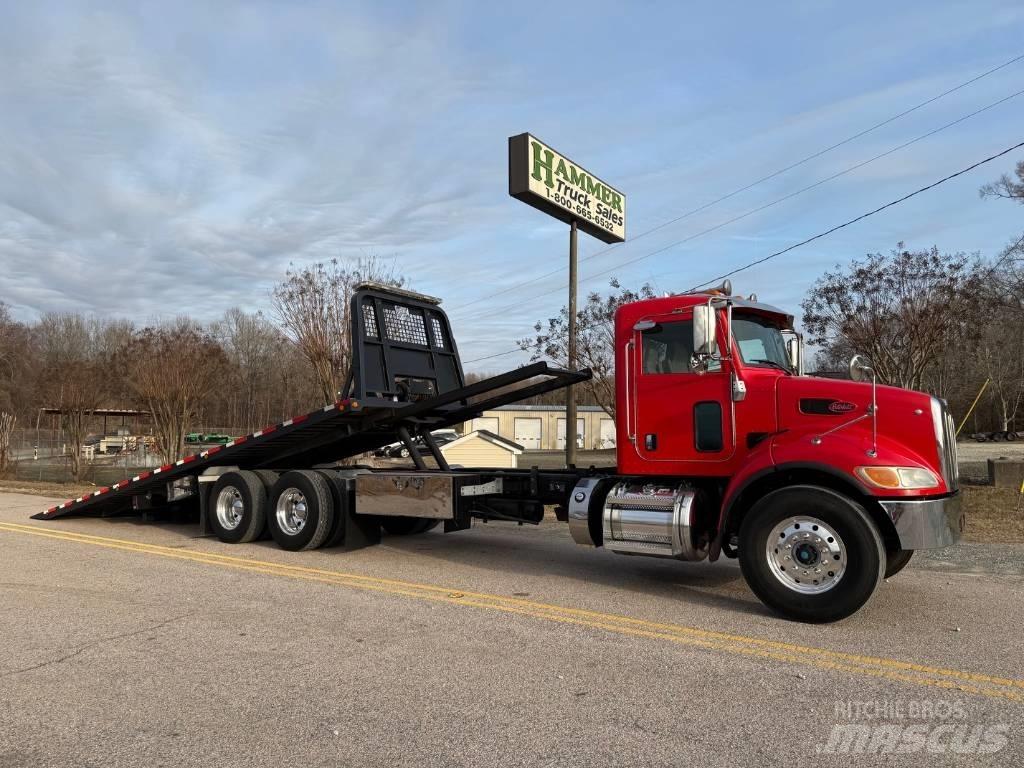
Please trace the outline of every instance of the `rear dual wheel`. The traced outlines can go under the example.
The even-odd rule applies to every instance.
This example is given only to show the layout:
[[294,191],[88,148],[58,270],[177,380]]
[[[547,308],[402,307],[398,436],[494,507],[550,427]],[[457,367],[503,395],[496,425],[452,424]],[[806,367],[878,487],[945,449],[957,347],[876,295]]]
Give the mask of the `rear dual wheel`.
[[282,474],[270,491],[270,501],[267,516],[267,524],[271,535],[278,545],[287,550],[293,551],[315,549],[326,543],[329,537],[335,530],[335,507],[331,489],[326,478],[317,472],[306,470],[294,470]]
[[231,471],[220,476],[215,484],[210,497],[211,502],[208,520],[210,527],[219,540],[228,543],[244,543],[253,541],[261,535],[265,527],[267,498],[265,485],[260,476],[250,471]]
[[341,543],[344,537],[343,522],[334,510],[340,508],[328,479],[320,473],[312,471],[290,471],[282,475],[266,470],[225,472],[216,482],[210,496],[209,526],[218,539],[226,543],[248,543],[256,540],[266,531],[282,548],[294,551]]

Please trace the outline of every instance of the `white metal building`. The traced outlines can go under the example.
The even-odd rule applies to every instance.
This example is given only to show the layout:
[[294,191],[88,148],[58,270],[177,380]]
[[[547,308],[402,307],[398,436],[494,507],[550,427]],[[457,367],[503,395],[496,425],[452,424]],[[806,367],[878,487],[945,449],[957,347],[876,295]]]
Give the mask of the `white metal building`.
[[[544,405],[509,405],[485,412],[467,425],[470,430],[485,430],[518,444],[527,450],[565,450],[566,422],[564,406]],[[614,419],[598,406],[577,406],[577,446],[585,450],[614,448],[616,436]]]

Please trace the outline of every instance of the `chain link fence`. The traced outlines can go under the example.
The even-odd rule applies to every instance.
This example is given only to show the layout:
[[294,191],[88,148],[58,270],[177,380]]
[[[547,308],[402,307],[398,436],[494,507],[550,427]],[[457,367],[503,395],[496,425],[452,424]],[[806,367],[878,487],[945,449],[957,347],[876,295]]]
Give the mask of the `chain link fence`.
[[[61,483],[73,482],[70,454],[71,448],[61,430],[28,428],[13,430],[10,447],[11,462],[6,474],[7,479],[38,482]],[[81,482],[102,485],[108,484],[161,464],[159,456],[153,449],[152,440],[141,436],[105,436],[92,438],[84,445],[76,447],[81,456]]]

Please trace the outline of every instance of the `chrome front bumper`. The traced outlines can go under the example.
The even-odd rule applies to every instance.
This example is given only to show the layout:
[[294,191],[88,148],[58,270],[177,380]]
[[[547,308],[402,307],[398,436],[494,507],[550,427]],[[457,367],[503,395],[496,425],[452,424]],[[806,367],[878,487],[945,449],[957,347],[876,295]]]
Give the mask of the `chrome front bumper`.
[[912,499],[890,500],[879,500],[881,506],[893,522],[900,540],[900,548],[907,550],[938,548],[949,546],[956,543],[960,539],[965,523],[961,495],[958,491],[953,494],[942,498],[917,500]]

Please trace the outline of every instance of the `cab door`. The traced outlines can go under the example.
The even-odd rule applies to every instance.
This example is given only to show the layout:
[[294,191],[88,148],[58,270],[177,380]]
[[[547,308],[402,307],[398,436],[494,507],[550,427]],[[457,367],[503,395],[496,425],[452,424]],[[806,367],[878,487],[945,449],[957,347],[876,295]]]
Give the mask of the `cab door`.
[[[693,326],[692,311],[686,310],[665,315],[653,316],[638,324],[641,330],[634,330],[633,344],[638,353],[633,356],[631,377],[635,383],[635,437],[637,454],[643,460],[651,462],[683,462],[710,463],[727,461],[734,453],[732,430],[729,374],[718,361],[714,361],[707,372],[697,372],[693,366]],[[724,349],[723,340],[719,338],[719,348]]]

